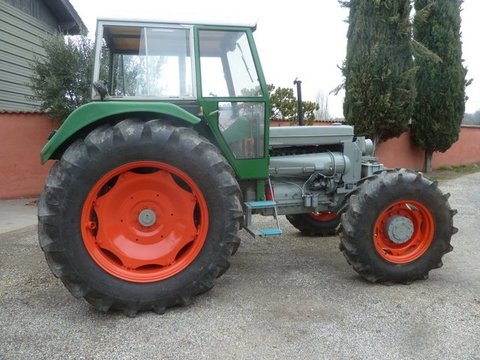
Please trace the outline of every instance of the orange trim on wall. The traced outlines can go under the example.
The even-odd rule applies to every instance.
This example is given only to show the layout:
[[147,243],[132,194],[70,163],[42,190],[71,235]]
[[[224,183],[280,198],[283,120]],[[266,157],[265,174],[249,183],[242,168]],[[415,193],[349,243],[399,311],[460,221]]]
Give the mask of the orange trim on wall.
[[462,126],[459,136],[459,140],[449,149],[444,153],[434,153],[432,161],[432,167],[435,169],[443,166],[466,165],[472,164],[480,162],[480,126]]
[[422,149],[414,146],[411,140],[409,131],[396,138],[391,139],[377,145],[376,151],[376,155],[385,166],[391,168],[407,168],[417,170],[422,169],[424,160],[424,153]]
[[[432,168],[437,169],[443,166],[467,165],[476,163],[480,163],[480,127],[474,126],[462,126],[460,130],[458,141],[449,149],[444,153],[434,152],[432,160]],[[377,147],[376,154],[381,162],[387,167],[397,168],[401,167],[419,170],[423,170],[424,154],[424,150],[414,146],[411,140],[409,131],[397,138],[391,139],[378,145]]]
[[28,114],[24,113],[0,113],[0,199],[16,198],[23,197],[38,196],[43,188],[45,179],[51,166],[50,163],[42,166],[40,163],[40,150],[45,145],[48,135],[55,127],[54,123],[46,115],[35,113]]

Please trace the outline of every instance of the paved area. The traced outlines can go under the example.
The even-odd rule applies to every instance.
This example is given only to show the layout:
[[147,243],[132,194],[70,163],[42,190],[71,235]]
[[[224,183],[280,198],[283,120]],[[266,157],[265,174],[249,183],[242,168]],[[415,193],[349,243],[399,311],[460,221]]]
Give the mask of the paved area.
[[286,232],[282,237],[256,241],[242,233],[243,242],[228,272],[218,280],[213,290],[199,297],[188,307],[171,309],[165,314],[143,313],[135,318],[128,318],[118,313],[101,314],[93,310],[85,301],[74,299],[57,279],[52,276],[37,245],[35,225],[0,234],[0,359],[436,359],[480,359],[480,248],[478,244],[480,203],[480,173],[441,183],[442,189],[451,193],[450,203],[460,211],[454,221],[460,232],[453,239],[454,251],[445,256],[443,268],[431,272],[430,279],[409,285],[382,286],[366,283],[356,275],[339,252],[337,238],[304,238],[284,220],[280,223]]
[[24,198],[22,199],[4,200],[0,200],[0,234],[11,231],[23,228],[27,226],[37,224],[37,205],[38,199],[34,198]]

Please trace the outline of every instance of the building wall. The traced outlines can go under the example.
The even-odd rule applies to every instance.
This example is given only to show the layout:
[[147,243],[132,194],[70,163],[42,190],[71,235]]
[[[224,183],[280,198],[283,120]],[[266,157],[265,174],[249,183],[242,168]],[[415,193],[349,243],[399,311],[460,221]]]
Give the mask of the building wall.
[[45,4],[44,0],[2,0],[14,7],[20,10],[20,11],[33,17],[48,25],[54,29],[57,27],[57,21],[55,17],[52,13],[49,7]]
[[48,33],[52,33],[55,29],[55,25],[49,25],[48,9],[43,3],[43,1],[35,0],[30,1],[24,0],[20,1],[8,0],[8,2],[16,3],[21,8],[22,3],[27,10],[30,3],[30,10],[37,9],[38,16],[42,16],[44,21],[37,19],[33,16],[8,3],[7,0],[0,0],[0,94],[0,110],[14,110],[29,111],[36,110],[36,104],[27,98],[33,94],[29,86],[31,72],[29,63],[35,57],[40,57],[45,55],[41,45],[42,40]]
[[0,0],[0,199],[5,198],[36,196],[41,192],[45,179],[51,165],[40,165],[39,153],[54,125],[48,117],[37,112],[37,105],[29,98],[32,94],[29,86],[31,74],[30,63],[33,58],[45,56],[41,40],[58,29],[71,34],[78,34],[81,29],[86,29],[77,13],[67,0]]
[[[437,169],[443,166],[468,165],[480,162],[480,127],[462,125],[459,135],[459,140],[453,144],[451,148],[444,153],[437,152],[433,154],[432,163],[432,168]],[[414,146],[409,135],[408,131],[397,138],[391,139],[378,145],[376,154],[380,160],[388,167],[404,167],[422,171],[424,158],[424,151]]]
[[36,113],[0,113],[0,199],[23,197],[38,196],[43,188],[44,182],[50,168],[51,164],[40,165],[40,151],[47,141],[48,134],[52,131],[55,126],[51,120],[43,114]]
[[[41,166],[39,154],[46,142],[49,134],[56,126],[49,118],[41,114],[7,113],[0,113],[0,199],[23,197],[38,196],[42,191],[46,177],[53,161]],[[433,159],[433,169],[448,165],[456,165],[480,163],[480,127],[466,126],[461,128],[459,139],[446,153],[435,153]],[[408,132],[399,137],[380,144],[377,148],[377,156],[386,166],[394,168],[405,167],[421,171],[423,164],[423,150],[413,147]]]

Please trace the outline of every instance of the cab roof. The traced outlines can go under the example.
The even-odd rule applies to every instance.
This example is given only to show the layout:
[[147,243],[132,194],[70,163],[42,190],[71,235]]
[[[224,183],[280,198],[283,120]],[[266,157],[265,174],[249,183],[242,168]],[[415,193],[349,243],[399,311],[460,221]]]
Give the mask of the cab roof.
[[98,18],[97,23],[101,23],[129,25],[157,26],[160,25],[170,25],[203,26],[235,27],[240,27],[249,28],[253,31],[255,31],[257,26],[257,21],[246,22],[223,20],[211,20],[203,19],[201,20],[192,18],[178,19],[179,18],[156,19],[114,18]]

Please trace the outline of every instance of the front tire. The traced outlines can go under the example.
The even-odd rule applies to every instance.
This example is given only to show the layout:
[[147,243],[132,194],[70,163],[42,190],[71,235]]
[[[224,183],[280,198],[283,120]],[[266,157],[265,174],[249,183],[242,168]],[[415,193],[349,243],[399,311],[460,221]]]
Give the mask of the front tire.
[[85,139],[74,142],[51,170],[39,206],[39,241],[51,269],[75,297],[83,297],[98,310],[120,309],[130,316],[147,309],[163,313],[167,307],[188,304],[194,296],[213,288],[213,280],[228,269],[230,256],[239,245],[238,231],[242,217],[239,186],[228,163],[214,146],[191,129],[175,127],[156,119],[145,123],[139,120],[124,120],[113,126],[107,125],[93,130]]
[[342,215],[339,230],[341,250],[355,271],[370,282],[397,283],[409,283],[416,280],[428,278],[429,271],[442,266],[442,256],[453,249],[450,243],[451,237],[457,230],[453,225],[453,215],[457,212],[449,207],[448,195],[443,195],[436,183],[426,178],[422,174],[402,169],[398,171],[383,172],[365,181],[349,199],[347,209]]

